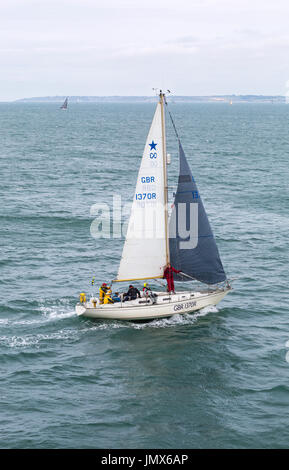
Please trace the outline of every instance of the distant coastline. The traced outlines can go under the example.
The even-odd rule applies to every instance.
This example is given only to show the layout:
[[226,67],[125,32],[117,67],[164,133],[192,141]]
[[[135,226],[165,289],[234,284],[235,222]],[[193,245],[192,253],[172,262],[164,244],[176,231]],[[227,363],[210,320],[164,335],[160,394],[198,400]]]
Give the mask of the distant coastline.
[[[227,103],[231,104],[238,103],[286,103],[286,97],[280,95],[276,96],[264,95],[221,95],[199,96],[174,96],[170,95],[166,98],[171,102],[176,103]],[[156,97],[152,96],[69,96],[69,103],[148,103],[155,102]],[[13,102],[18,103],[62,103],[66,96],[48,96],[46,97],[36,97],[19,99]]]

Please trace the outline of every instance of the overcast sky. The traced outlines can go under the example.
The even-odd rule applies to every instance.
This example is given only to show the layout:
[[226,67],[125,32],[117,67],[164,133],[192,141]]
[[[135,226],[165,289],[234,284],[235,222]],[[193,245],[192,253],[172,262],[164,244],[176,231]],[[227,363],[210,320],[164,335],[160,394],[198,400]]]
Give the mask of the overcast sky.
[[24,97],[62,95],[152,95],[152,87],[170,88],[177,95],[238,94],[286,94],[289,87],[289,0],[283,0],[0,0],[0,101],[12,100]]

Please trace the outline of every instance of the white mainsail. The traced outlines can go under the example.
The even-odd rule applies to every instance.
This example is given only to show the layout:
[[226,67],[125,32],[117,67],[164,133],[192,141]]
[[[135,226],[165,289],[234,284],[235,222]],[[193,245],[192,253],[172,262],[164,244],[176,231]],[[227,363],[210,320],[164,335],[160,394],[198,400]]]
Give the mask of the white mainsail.
[[124,245],[117,278],[118,281],[125,280],[131,280],[155,278],[163,276],[163,270],[168,258],[167,229],[167,213],[165,209],[166,197],[166,159],[164,158],[165,146],[163,102],[159,102],[156,109],[155,113],[147,139],[138,175],[137,181],[126,238]]

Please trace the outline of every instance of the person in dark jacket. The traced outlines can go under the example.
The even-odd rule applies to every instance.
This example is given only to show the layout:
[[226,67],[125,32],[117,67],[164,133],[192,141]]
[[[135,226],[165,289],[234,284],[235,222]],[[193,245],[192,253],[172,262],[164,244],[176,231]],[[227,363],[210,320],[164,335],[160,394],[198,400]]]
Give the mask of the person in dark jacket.
[[174,273],[179,273],[182,271],[178,270],[177,270],[173,267],[172,267],[170,263],[167,263],[166,268],[165,266],[163,278],[165,278],[167,281],[167,291],[170,293],[175,293],[173,274]]
[[124,295],[124,301],[133,300],[135,300],[138,296],[139,298],[141,297],[140,292],[135,286],[134,288],[132,284],[131,286],[130,284],[129,289]]

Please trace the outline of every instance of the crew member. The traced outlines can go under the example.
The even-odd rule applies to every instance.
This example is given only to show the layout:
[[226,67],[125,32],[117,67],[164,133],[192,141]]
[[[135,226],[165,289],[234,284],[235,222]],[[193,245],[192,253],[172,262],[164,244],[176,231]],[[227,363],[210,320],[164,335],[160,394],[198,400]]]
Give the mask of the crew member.
[[119,296],[119,292],[115,292],[112,297],[113,302],[121,302],[121,297]]
[[149,291],[151,291],[150,287],[149,287],[148,283],[144,283],[143,292],[144,295],[148,295]]
[[108,289],[107,284],[105,283],[103,283],[100,288],[99,291],[99,298],[100,304],[103,304],[104,302],[104,298]]
[[173,274],[174,273],[179,273],[182,271],[178,270],[177,270],[173,267],[172,267],[170,263],[167,263],[166,267],[165,268],[163,278],[165,278],[167,281],[167,291],[170,293],[175,293]]
[[153,303],[156,303],[156,299],[157,295],[156,294],[151,291],[153,290],[149,287],[148,283],[144,283],[143,292],[144,296],[146,297],[150,297]]
[[104,297],[103,303],[105,304],[109,304],[114,303],[111,297],[111,294],[112,292],[110,288],[108,288]]
[[135,286],[134,288],[132,284],[131,286],[130,284],[129,289],[125,295],[124,293],[124,301],[133,300],[135,300],[138,296],[139,298],[141,297],[140,292]]

